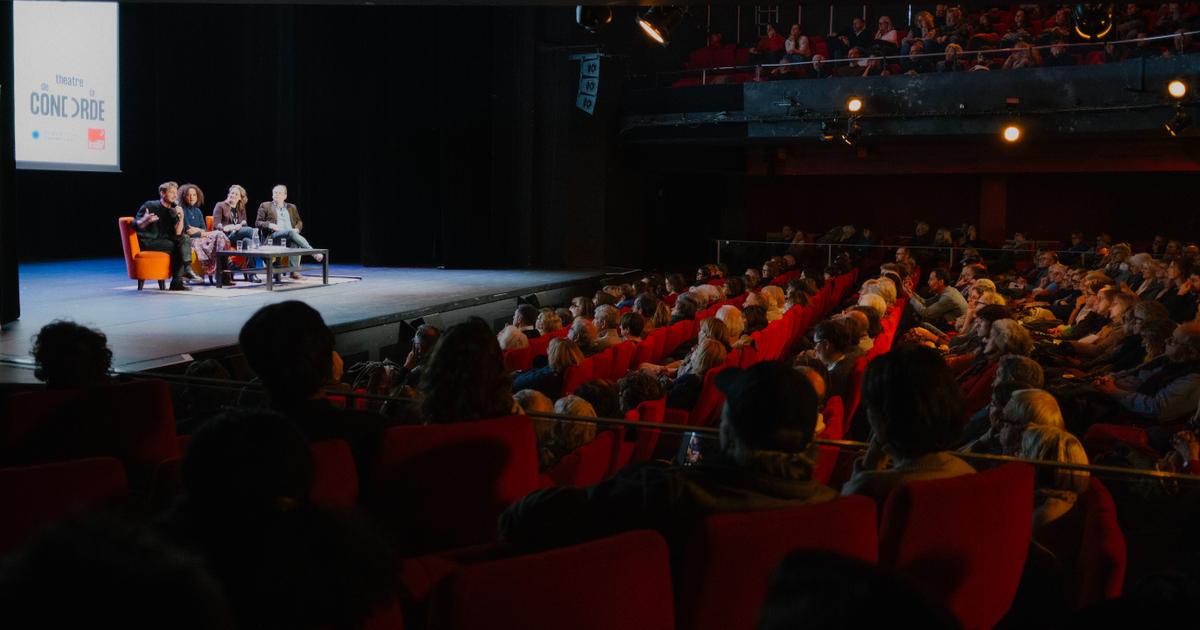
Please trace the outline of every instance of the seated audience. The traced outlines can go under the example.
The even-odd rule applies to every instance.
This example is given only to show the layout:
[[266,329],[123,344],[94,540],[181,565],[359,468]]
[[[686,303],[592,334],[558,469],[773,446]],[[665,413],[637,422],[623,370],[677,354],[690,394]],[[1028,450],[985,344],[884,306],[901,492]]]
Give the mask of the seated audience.
[[842,495],[861,494],[874,498],[882,505],[893,488],[907,481],[953,477],[975,472],[971,466],[948,451],[959,437],[963,423],[961,394],[950,370],[937,352],[929,348],[901,344],[870,362],[864,379],[862,403],[865,407],[872,434],[867,452],[854,462],[854,472],[842,489]]
[[665,394],[658,379],[646,371],[638,370],[632,370],[618,381],[618,395],[620,410],[622,417],[635,409],[644,402],[662,399]]
[[538,333],[537,337],[561,330],[563,327],[563,321],[557,312],[553,309],[543,307],[537,316],[535,323],[535,327]]
[[500,348],[504,351],[525,349],[529,347],[529,341],[525,334],[519,330],[516,326],[510,324],[505,326],[497,336]]
[[419,383],[421,420],[426,423],[450,423],[480,420],[509,415],[517,409],[512,399],[512,376],[505,368],[502,354],[487,324],[478,317],[445,330],[435,347]]
[[905,292],[909,298],[908,306],[921,322],[926,322],[943,329],[949,329],[957,318],[967,314],[967,304],[961,293],[949,286],[950,277],[948,272],[941,268],[935,268],[930,272],[928,283],[931,294],[930,298],[923,298],[905,286]]
[[[594,439],[597,431],[597,425],[592,422],[561,420],[548,420],[549,428],[539,446],[540,468],[543,471],[553,467],[561,458]],[[596,411],[590,403],[579,396],[567,395],[555,401],[553,412],[557,414],[584,417],[597,417]]]
[[1190,322],[1177,327],[1169,341],[1164,356],[1140,367],[1133,373],[1116,379],[1112,376],[1105,376],[1092,381],[1095,389],[1107,395],[1125,410],[1143,421],[1155,424],[1164,424],[1181,419],[1192,413],[1200,402],[1200,323]]
[[[333,335],[317,311],[303,302],[291,300],[266,306],[258,310],[243,326],[239,334],[239,344],[247,362],[266,390],[272,407],[292,420],[308,440],[317,441],[338,438],[346,440],[353,451],[361,475],[369,471],[389,421],[379,414],[337,407],[330,402],[323,389],[330,379],[333,367]],[[503,367],[499,348],[487,327],[480,322],[488,347]],[[432,375],[432,362],[425,375]],[[505,391],[505,399],[511,405],[509,394]]]
[[805,379],[781,362],[761,362],[747,369],[729,369],[720,374],[716,384],[727,396],[721,417],[720,452],[708,454],[700,464],[689,466],[666,465],[656,462],[630,467],[596,486],[588,488],[560,487],[536,491],[508,508],[500,518],[501,538],[525,548],[565,545],[633,529],[653,528],[663,533],[676,556],[706,514],[783,508],[830,500],[837,493],[811,479],[814,462],[808,455],[818,410],[815,395]]
[[574,342],[586,357],[597,353],[598,349],[596,345],[597,332],[592,320],[579,317],[574,320],[569,329],[566,338]]
[[705,373],[710,369],[722,365],[725,361],[727,352],[723,343],[717,339],[703,338],[696,346],[680,366],[667,392],[667,407],[678,409],[689,410],[693,408],[701,392]]
[[618,308],[612,305],[601,305],[596,308],[593,320],[596,330],[596,335],[594,349],[596,353],[623,342],[619,329],[621,314]]
[[515,311],[513,316],[512,325],[515,327],[529,339],[534,339],[540,336],[540,332],[536,325],[540,314],[539,310],[534,306],[530,304],[521,304]]
[[532,389],[540,392],[551,398],[557,398],[562,392],[564,375],[567,368],[582,363],[584,359],[584,355],[575,342],[568,338],[557,338],[550,341],[547,354],[548,362],[546,366],[529,370],[519,374],[514,379],[511,386],[513,391]]
[[41,328],[32,340],[33,346],[30,352],[35,362],[34,376],[45,383],[48,389],[79,389],[109,385],[113,354],[107,345],[107,338],[102,332],[69,321],[55,320]]
[[305,437],[290,420],[269,412],[230,413],[210,420],[192,438],[182,463],[183,498],[165,518],[164,528],[174,540],[200,554],[224,588],[239,628],[301,628],[358,627],[381,605],[393,599],[395,562],[387,544],[367,522],[351,512],[337,512],[313,505],[309,499],[314,477],[314,463]]
[[633,312],[622,314],[618,329],[621,341],[631,341],[637,343],[642,341],[644,337],[646,326],[646,319],[639,313]]

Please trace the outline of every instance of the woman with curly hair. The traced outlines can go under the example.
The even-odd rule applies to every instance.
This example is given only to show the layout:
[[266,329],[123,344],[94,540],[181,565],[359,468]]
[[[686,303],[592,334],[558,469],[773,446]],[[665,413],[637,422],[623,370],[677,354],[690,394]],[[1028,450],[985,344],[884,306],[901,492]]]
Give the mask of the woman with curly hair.
[[511,385],[511,376],[505,368],[502,353],[488,325],[481,319],[473,318],[467,322],[452,327],[444,333],[435,348],[421,377],[419,388],[422,395],[421,416],[426,423],[450,423],[478,420],[502,416],[514,413]]
[[[217,264],[216,252],[232,249],[229,238],[221,229],[208,230],[203,210],[204,196],[199,186],[188,183],[179,188],[179,201],[184,213],[184,232],[191,240],[191,247],[205,276],[215,274]],[[227,272],[224,279],[225,284],[233,284],[232,272]]]

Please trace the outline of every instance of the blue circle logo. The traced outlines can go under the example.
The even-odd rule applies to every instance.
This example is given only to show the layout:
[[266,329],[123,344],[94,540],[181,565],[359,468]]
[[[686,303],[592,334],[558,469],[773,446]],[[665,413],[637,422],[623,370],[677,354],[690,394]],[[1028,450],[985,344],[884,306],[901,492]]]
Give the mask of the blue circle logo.
[[40,135],[40,132],[36,130],[35,129],[32,133],[33,140],[34,139],[39,139]]

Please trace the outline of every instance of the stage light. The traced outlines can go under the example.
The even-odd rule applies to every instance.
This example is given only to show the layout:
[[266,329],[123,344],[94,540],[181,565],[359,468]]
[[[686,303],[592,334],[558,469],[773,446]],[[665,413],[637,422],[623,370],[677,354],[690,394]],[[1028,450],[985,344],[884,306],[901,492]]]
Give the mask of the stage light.
[[1177,79],[1172,81],[1168,84],[1168,92],[1173,98],[1182,99],[1187,94],[1187,85],[1182,81]]
[[656,42],[665,47],[669,45],[669,35],[681,21],[686,14],[686,8],[667,6],[654,6],[637,18],[637,23],[646,34]]
[[1018,126],[1014,124],[1010,124],[1003,129],[1002,136],[1005,141],[1009,143],[1014,143],[1020,140],[1022,135],[1022,129]]
[[1191,115],[1181,109],[1176,109],[1173,119],[1164,124],[1164,129],[1173,137],[1177,137],[1187,128],[1192,124],[1193,120]]
[[850,97],[846,103],[846,108],[849,112],[853,113],[857,113],[861,111],[864,105],[863,100],[858,97]]
[[576,16],[577,24],[590,33],[594,34],[606,27],[613,21],[613,13],[611,8],[606,6],[592,6],[578,5],[576,9]]

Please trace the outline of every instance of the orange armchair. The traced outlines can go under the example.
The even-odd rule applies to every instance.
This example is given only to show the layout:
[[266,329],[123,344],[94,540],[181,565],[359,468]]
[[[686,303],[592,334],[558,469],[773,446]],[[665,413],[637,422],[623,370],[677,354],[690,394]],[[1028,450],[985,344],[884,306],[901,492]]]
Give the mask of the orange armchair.
[[165,281],[171,277],[170,262],[170,255],[164,252],[148,251],[141,251],[133,225],[133,217],[125,216],[118,219],[123,251],[129,277],[138,281],[138,290],[142,290],[146,280],[157,280],[160,291],[166,289]]

